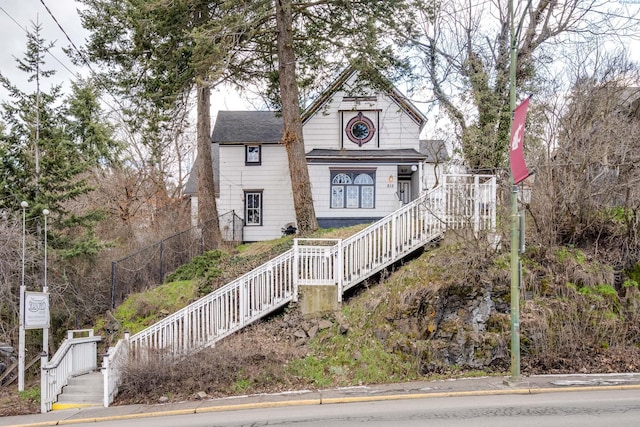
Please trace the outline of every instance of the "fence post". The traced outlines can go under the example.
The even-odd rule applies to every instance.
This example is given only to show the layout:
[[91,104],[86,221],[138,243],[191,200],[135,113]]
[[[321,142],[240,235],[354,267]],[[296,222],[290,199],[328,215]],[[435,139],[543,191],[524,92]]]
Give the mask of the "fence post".
[[40,361],[41,377],[41,413],[46,413],[49,408],[49,402],[50,398],[48,384],[48,371],[45,366],[47,362],[48,358],[46,351],[42,352]]
[[398,239],[396,234],[398,233],[397,226],[397,215],[394,213],[391,220],[391,259],[395,259],[398,248],[397,247]]
[[110,385],[109,381],[110,375],[109,354],[107,350],[107,353],[103,355],[103,359],[102,363],[101,370],[103,377],[103,407],[109,407],[110,401]]
[[111,285],[111,307],[115,309],[115,268],[116,262],[112,260]]
[[338,302],[342,302],[342,297],[344,277],[344,272],[343,261],[344,257],[343,250],[342,239],[339,239],[337,245],[337,259],[335,265],[335,274],[337,282]]
[[299,272],[298,270],[299,258],[298,239],[294,239],[293,246],[293,269],[292,267],[293,273],[293,301],[296,302],[298,301],[298,286],[299,278],[298,276]]
[[236,240],[236,217],[235,210],[232,210],[232,241],[235,242]]
[[480,208],[481,204],[480,199],[480,192],[479,175],[474,175],[474,202],[473,200],[474,207],[474,233],[477,237],[480,230]]
[[164,240],[161,240],[160,242],[159,261],[159,282],[160,284],[163,283],[163,244]]
[[497,204],[496,198],[497,194],[497,180],[495,176],[490,178],[491,186],[491,203],[490,201],[491,207],[491,232],[495,234],[496,228],[496,215],[497,209],[496,202]]

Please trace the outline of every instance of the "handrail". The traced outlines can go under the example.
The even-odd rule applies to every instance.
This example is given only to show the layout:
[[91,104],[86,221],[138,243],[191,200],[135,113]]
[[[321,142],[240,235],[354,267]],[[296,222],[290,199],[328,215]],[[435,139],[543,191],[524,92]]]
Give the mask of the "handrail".
[[[69,378],[82,374],[90,372],[97,369],[97,343],[102,340],[100,336],[94,336],[93,329],[86,329],[82,330],[71,330],[67,332],[67,337],[62,343],[58,350],[48,363],[41,364],[41,412],[44,413],[51,410],[53,403],[57,400],[57,396],[68,383]],[[81,333],[87,333],[89,336],[75,338],[75,335]],[[46,355],[40,360],[45,361]]]
[[134,335],[129,340],[131,353],[137,357],[149,357],[148,349],[153,347],[155,354],[179,358],[194,350],[210,346],[221,339],[290,302],[293,294],[293,278],[292,274],[293,251],[289,250],[257,268],[249,272]]

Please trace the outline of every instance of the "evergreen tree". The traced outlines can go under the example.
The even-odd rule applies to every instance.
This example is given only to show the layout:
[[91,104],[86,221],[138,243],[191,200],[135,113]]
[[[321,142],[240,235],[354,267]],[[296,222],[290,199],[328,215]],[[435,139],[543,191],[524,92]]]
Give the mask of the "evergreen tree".
[[[208,129],[210,88],[225,82],[241,88],[254,87],[259,94],[266,92],[271,104],[282,111],[287,137],[284,141],[289,155],[296,213],[299,231],[308,231],[317,227],[304,154],[304,144],[299,126],[301,108],[309,94],[313,95],[326,87],[329,80],[348,65],[356,65],[371,76],[370,68],[387,69],[407,65],[396,60],[394,50],[382,34],[399,14],[406,14],[405,1],[351,0],[296,1],[268,0],[239,1],[235,0],[187,0],[163,1],[131,0],[124,3],[118,0],[81,0],[88,8],[82,13],[83,25],[91,32],[87,49],[91,59],[101,64],[124,96],[134,94],[137,107],[131,113],[144,122],[145,112],[151,109],[165,113],[167,117],[178,116],[172,112],[185,106],[184,100],[196,88],[198,116],[198,175],[199,223],[211,218],[216,211]],[[288,9],[287,23],[276,17]],[[303,94],[293,93],[294,87],[300,87]],[[281,78],[289,82],[281,87]]]
[[197,101],[197,164],[194,172],[198,174],[198,221],[204,228],[205,247],[216,247],[223,240],[217,221],[210,142],[210,89],[225,81],[243,82],[253,72],[238,47],[250,25],[249,9],[240,2],[196,0],[159,1],[133,0],[123,3],[118,0],[82,0],[87,8],[81,15],[84,27],[91,31],[86,50],[91,60],[100,64],[115,91],[131,108],[125,112],[126,119],[134,129],[140,130],[144,140],[148,141],[151,153],[161,157],[163,148],[153,149],[163,128],[174,127],[180,131],[186,123],[182,119],[191,94],[195,89]]
[[116,145],[111,136],[111,129],[101,121],[101,112],[96,90],[88,81],[72,84],[72,93],[65,98],[62,94],[61,85],[52,85],[48,91],[41,90],[41,80],[54,75],[54,70],[43,70],[45,53],[52,45],[46,43],[40,34],[42,26],[34,25],[33,31],[28,33],[27,49],[23,59],[18,59],[18,68],[28,75],[28,82],[36,82],[36,92],[25,92],[9,81],[4,75],[0,74],[0,82],[9,93],[10,101],[3,102],[0,114],[7,126],[0,136],[0,209],[10,212],[19,212],[21,200],[29,202],[28,216],[39,220],[30,222],[32,230],[40,234],[42,210],[46,208],[51,212],[52,226],[50,240],[52,246],[67,250],[70,256],[83,253],[96,254],[98,241],[92,235],[92,226],[98,217],[96,210],[71,208],[71,201],[92,190],[87,181],[90,168],[107,165],[114,157]]

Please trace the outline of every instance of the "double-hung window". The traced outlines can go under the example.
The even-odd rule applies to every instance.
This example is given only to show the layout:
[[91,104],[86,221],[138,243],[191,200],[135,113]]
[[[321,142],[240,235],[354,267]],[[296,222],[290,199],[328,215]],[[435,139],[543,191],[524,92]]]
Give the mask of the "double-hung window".
[[261,165],[261,145],[245,145],[245,165]]
[[262,225],[263,194],[262,190],[256,191],[255,189],[250,191],[245,191],[245,225],[252,225],[257,226]]
[[375,208],[375,171],[331,171],[331,208],[339,209],[341,208],[360,209]]

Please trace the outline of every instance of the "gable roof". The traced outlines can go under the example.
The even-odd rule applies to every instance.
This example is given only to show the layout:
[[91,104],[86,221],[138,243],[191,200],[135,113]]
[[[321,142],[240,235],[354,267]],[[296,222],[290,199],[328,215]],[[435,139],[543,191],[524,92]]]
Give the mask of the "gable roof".
[[283,122],[282,117],[278,116],[276,112],[266,111],[219,111],[215,123],[211,138],[211,142],[224,144],[243,143],[279,143],[282,138],[283,132]]
[[[321,108],[330,101],[333,95],[342,88],[342,87],[354,74],[359,73],[354,67],[348,67],[302,114],[302,120],[303,124],[307,121]],[[385,78],[379,74],[380,78],[388,83],[391,88],[384,93],[389,97],[408,115],[422,128],[427,119],[422,112],[416,108],[414,104],[392,84]]]

